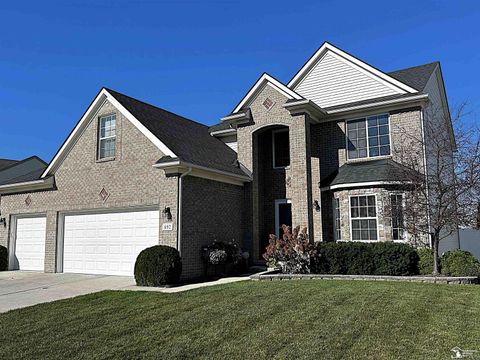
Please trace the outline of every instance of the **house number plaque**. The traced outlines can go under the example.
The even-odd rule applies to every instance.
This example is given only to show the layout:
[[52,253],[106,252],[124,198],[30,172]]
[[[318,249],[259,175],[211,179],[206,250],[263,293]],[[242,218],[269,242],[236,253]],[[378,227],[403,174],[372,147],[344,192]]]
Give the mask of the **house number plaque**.
[[164,223],[162,226],[162,231],[172,231],[173,229],[173,223]]

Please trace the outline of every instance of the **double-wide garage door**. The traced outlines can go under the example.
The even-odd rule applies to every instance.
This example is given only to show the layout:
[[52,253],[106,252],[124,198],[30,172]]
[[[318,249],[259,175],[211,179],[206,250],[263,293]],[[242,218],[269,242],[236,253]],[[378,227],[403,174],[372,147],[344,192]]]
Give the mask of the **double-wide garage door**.
[[[147,211],[137,211],[101,213],[89,213],[64,216],[63,239],[63,251],[59,257],[60,264],[63,264],[63,272],[132,276],[134,272],[134,266],[137,256],[143,249],[158,244],[159,230],[159,210],[149,210]],[[18,218],[16,224],[15,256],[16,264],[15,269],[44,271],[46,223],[46,217],[32,217],[30,218]],[[58,246],[58,251],[62,252],[62,246]]]
[[134,272],[134,264],[139,253],[146,248],[158,244],[159,232],[159,210],[153,211],[118,212],[108,213],[97,213],[74,215],[65,215],[63,247],[63,272],[133,276]]

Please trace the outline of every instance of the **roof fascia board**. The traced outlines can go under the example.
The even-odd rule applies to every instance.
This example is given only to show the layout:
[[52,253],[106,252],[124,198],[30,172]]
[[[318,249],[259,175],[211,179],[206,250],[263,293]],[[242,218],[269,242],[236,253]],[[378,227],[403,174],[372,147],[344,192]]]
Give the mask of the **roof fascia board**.
[[344,114],[353,112],[358,111],[363,111],[375,108],[397,106],[404,106],[405,104],[416,103],[423,103],[428,101],[428,94],[419,94],[408,97],[397,99],[386,100],[368,104],[353,106],[347,106],[343,108],[332,110],[326,110],[330,120],[330,116],[339,116]]
[[263,89],[263,85],[267,84],[284,95],[285,96],[290,99],[301,99],[303,98],[294,91],[283,84],[271,76],[266,73],[264,73],[251,88],[240,102],[231,113],[236,113],[242,109],[247,103],[250,100],[259,92],[259,90]]
[[0,185],[0,194],[10,194],[18,192],[24,192],[38,190],[49,189],[53,188],[54,182],[54,176],[44,179],[37,180],[18,183],[10,184]]
[[211,136],[220,137],[222,137],[230,135],[236,134],[237,130],[232,128],[233,129],[228,129],[224,130],[214,131],[210,133]]
[[153,144],[159,148],[164,155],[172,157],[177,157],[162,141],[149,130],[139,121],[119,102],[106,90],[104,89],[107,95],[107,100],[111,103],[122,112],[124,116],[144,134]]
[[437,81],[437,85],[439,89],[444,110],[444,115],[447,120],[449,129],[451,142],[453,146],[454,150],[457,150],[457,145],[454,133],[453,125],[447,96],[442,72],[440,64],[437,64],[436,69],[432,72],[431,76],[436,76]]
[[396,185],[403,184],[406,182],[396,181],[373,181],[369,182],[364,182],[352,183],[338,184],[330,186],[322,187],[319,189],[322,191],[333,190],[345,188],[351,188],[360,187],[373,186],[392,185]]
[[226,116],[221,118],[221,121],[226,121],[233,122],[243,120],[249,120],[250,116],[250,111],[245,111],[247,112],[243,112],[230,115]]
[[295,89],[312,69],[317,62],[329,51],[337,58],[352,65],[357,69],[370,76],[375,76],[375,78],[391,88],[393,88],[403,93],[418,93],[417,90],[397,80],[359,59],[349,54],[327,42],[325,42],[314,54],[297,73],[287,85],[290,88]]
[[310,100],[303,99],[294,102],[286,103],[282,106],[286,109],[292,114],[290,115],[296,115],[302,113],[306,113],[313,119],[320,122],[320,119],[327,115],[327,112]]
[[173,157],[177,157],[163,142],[154,135],[142,124],[122,105],[104,88],[102,89],[95,98],[77,124],[58,151],[44,172],[42,173],[41,178],[45,178],[49,174],[55,169],[57,168],[64,158],[76,143],[76,139],[81,135],[91,119],[98,111],[107,99],[114,106],[135,126],[156,146],[166,155]]
[[248,182],[252,181],[251,177],[246,175],[244,176],[220,170],[202,166],[178,160],[174,160],[169,162],[154,164],[153,167],[166,170],[169,168],[183,168],[187,169],[190,168],[221,175],[236,179],[244,182]]

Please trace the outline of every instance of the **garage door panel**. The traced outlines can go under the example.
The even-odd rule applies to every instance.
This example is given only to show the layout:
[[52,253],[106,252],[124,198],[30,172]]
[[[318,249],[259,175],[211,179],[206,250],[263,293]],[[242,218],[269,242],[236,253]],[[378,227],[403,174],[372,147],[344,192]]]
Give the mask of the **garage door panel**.
[[114,275],[125,275],[132,276],[135,261],[140,251],[148,247],[158,244],[159,224],[159,210],[153,211],[119,212],[97,214],[65,215],[64,236],[64,272],[75,272]]
[[31,218],[18,218],[16,222],[15,251],[15,256],[20,270],[29,270],[44,271],[46,227],[46,217],[33,217]]

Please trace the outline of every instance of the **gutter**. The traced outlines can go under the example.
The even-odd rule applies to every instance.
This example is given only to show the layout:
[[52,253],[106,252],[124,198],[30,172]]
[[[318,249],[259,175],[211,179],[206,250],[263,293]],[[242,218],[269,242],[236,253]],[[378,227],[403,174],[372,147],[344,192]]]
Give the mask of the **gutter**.
[[232,128],[231,129],[227,129],[223,130],[215,131],[210,132],[210,135],[213,136],[226,136],[232,134],[236,134],[237,130]]
[[418,95],[413,95],[413,96],[396,99],[386,100],[373,103],[366,104],[354,106],[347,106],[343,108],[331,110],[325,109],[329,115],[348,111],[359,110],[383,105],[398,104],[405,102],[410,102],[416,100],[428,100],[428,94],[420,94]]
[[53,177],[49,177],[49,178],[24,182],[9,184],[0,185],[0,194],[8,194],[13,193],[17,191],[25,191],[43,189],[47,189],[53,187]]
[[163,169],[174,166],[183,166],[193,170],[194,169],[202,170],[234,178],[244,181],[248,181],[248,182],[252,181],[251,177],[246,175],[244,176],[228,172],[198,165],[197,165],[179,160],[169,161],[171,162],[160,163],[154,164],[153,167]]
[[179,253],[181,257],[182,254],[181,242],[182,224],[182,196],[183,178],[189,175],[192,171],[192,167],[189,167],[187,171],[179,176],[178,179],[177,186],[178,190],[177,207],[177,242],[176,244],[177,250]]
[[352,188],[370,186],[394,185],[403,184],[403,182],[399,181],[370,181],[372,182],[368,182],[348,183],[331,185],[331,186],[320,187],[320,191],[324,191],[340,189],[345,188]]

